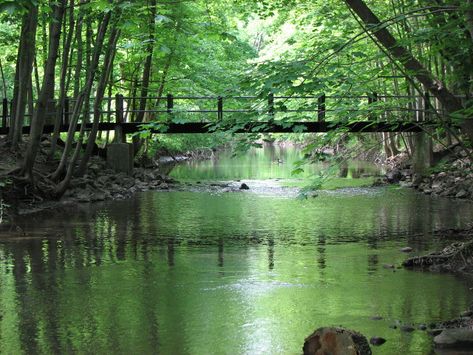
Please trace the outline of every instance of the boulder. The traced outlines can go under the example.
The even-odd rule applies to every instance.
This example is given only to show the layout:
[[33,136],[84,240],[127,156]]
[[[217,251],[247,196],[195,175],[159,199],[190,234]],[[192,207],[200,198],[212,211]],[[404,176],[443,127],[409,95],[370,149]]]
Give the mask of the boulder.
[[451,329],[445,329],[438,335],[434,339],[434,343],[436,347],[443,348],[453,348],[453,349],[473,351],[473,329],[465,328],[455,328]]
[[468,192],[462,189],[463,190],[461,190],[454,196],[457,198],[464,198],[468,197]]
[[394,169],[386,173],[386,180],[390,183],[397,183],[401,180],[402,176],[401,172],[397,169]]
[[303,348],[303,355],[321,355],[325,354],[342,355],[371,355],[372,353],[367,340],[362,334],[351,330],[335,327],[324,327],[318,329],[308,337],[305,340]]
[[248,190],[250,189],[248,185],[246,183],[242,183],[240,187],[238,188],[241,190]]

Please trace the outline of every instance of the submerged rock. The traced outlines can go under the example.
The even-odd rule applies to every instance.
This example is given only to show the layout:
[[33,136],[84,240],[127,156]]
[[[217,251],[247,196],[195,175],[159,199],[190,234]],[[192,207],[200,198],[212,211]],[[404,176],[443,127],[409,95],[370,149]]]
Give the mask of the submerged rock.
[[411,332],[415,330],[415,328],[411,325],[402,325],[400,328],[401,331],[406,332]]
[[374,345],[375,346],[379,346],[385,343],[386,341],[387,340],[381,337],[375,337],[377,336],[370,338],[370,344]]
[[382,320],[383,318],[382,316],[376,315],[369,318],[372,320]]
[[308,337],[305,340],[303,348],[303,355],[309,355],[330,354],[337,355],[371,355],[372,353],[367,340],[362,334],[351,330],[335,327],[324,327],[318,329]]
[[248,190],[250,189],[248,185],[246,183],[242,183],[239,188],[241,190]]
[[436,347],[445,348],[452,348],[460,350],[466,350],[473,351],[473,329],[465,328],[459,328],[457,329],[445,329],[438,335],[434,339],[434,343]]
[[412,252],[413,249],[410,247],[404,247],[399,250],[402,252],[403,252],[407,253]]

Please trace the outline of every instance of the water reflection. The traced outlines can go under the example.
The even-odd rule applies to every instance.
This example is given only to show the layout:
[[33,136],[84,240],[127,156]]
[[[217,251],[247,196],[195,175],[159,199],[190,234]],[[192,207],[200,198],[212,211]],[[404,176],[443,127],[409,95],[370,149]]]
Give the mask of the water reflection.
[[[247,153],[234,157],[231,151],[225,151],[206,161],[191,161],[178,165],[171,170],[171,175],[178,179],[205,180],[261,179],[281,179],[294,178],[292,172],[294,169],[294,164],[302,159],[302,153],[297,149],[293,147],[284,147],[276,145],[266,144],[263,148],[257,149],[250,149]],[[342,162],[334,174],[346,178],[358,178],[380,174],[380,168],[362,161]],[[329,167],[328,161],[317,164],[307,165],[303,165],[304,172],[295,176],[299,178],[306,178],[317,174]]]
[[[264,185],[261,190],[231,193],[167,192],[141,194],[132,199],[70,208],[31,216],[17,221],[27,235],[4,231],[0,240],[0,352],[8,354],[31,353],[115,353],[298,353],[305,336],[318,326],[338,324],[357,329],[369,336],[383,336],[389,340],[378,353],[427,353],[431,339],[421,332],[406,336],[387,327],[396,319],[408,322],[428,322],[455,316],[471,302],[468,289],[471,280],[443,274],[428,274],[384,269],[379,265],[399,263],[405,256],[398,250],[407,244],[421,253],[447,244],[449,239],[428,237],[434,229],[460,227],[470,221],[473,210],[471,203],[421,196],[410,191],[379,188],[321,192],[317,198],[302,201],[284,196],[264,195]],[[193,163],[175,170],[175,175],[195,179],[271,178],[290,177],[291,163],[299,157],[298,152],[271,147],[231,161],[225,155],[211,162]],[[346,177],[357,177],[373,171],[369,167],[348,165],[339,171]],[[368,318],[376,313],[384,316],[386,321],[372,322]],[[278,158],[285,163],[274,164]]]
[[[430,338],[418,331],[407,337],[387,327],[396,319],[408,322],[428,322],[457,315],[471,300],[467,289],[473,285],[470,280],[443,274],[422,274],[400,270],[393,272],[380,267],[383,263],[399,263],[404,257],[398,249],[408,244],[422,252],[449,243],[445,239],[425,237],[434,229],[460,226],[469,221],[473,209],[470,203],[432,198],[401,190],[370,189],[323,193],[318,198],[304,201],[245,193],[208,194],[184,192],[144,193],[132,199],[89,206],[85,205],[32,216],[18,221],[27,236],[21,236],[5,231],[0,244],[0,352],[5,353],[179,353],[298,353],[305,336],[320,325],[338,324],[357,329],[369,336],[383,336],[389,340],[378,353],[427,353],[430,348]],[[376,313],[384,316],[386,321],[372,322],[368,318]]]

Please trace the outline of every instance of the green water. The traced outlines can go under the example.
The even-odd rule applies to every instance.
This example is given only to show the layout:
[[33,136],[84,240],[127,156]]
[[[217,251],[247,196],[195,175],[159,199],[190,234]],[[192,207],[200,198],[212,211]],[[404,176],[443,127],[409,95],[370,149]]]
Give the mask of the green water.
[[[323,192],[315,199],[297,200],[295,190],[279,187],[275,181],[255,181],[247,178],[274,178],[288,176],[289,165],[279,164],[277,175],[264,170],[267,154],[256,153],[252,158],[239,158],[240,169],[235,169],[230,160],[221,157],[217,163],[205,162],[180,167],[174,175],[202,180],[188,187],[190,191],[146,192],[127,200],[80,206],[30,216],[18,221],[25,232],[3,232],[0,244],[0,354],[69,353],[122,354],[299,354],[305,337],[321,325],[341,325],[358,330],[368,336],[383,336],[387,343],[373,350],[375,354],[431,354],[431,338],[421,331],[407,334],[388,327],[396,321],[419,324],[455,317],[471,303],[473,281],[453,275],[384,269],[384,263],[399,263],[407,256],[398,250],[407,245],[422,253],[448,244],[450,240],[428,236],[433,229],[462,226],[471,220],[473,205],[466,202],[436,199],[409,191],[389,188],[365,188]],[[244,178],[252,189],[242,192],[225,192],[206,189],[205,175],[211,180]],[[377,322],[369,318],[380,314],[384,319]]]

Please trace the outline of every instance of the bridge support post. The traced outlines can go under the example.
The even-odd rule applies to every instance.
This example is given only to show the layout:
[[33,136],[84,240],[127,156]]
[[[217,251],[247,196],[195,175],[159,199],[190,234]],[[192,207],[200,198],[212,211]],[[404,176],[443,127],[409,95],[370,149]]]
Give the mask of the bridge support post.
[[132,143],[112,143],[107,146],[107,166],[111,169],[115,171],[120,173],[124,173],[128,175],[132,175],[133,171],[134,152]]
[[2,104],[2,127],[7,127],[8,109],[8,99],[6,98],[4,98]]
[[[414,140],[413,168],[415,174],[421,175],[425,175],[428,171],[428,170],[432,165],[433,160],[432,139],[428,132],[424,131],[423,132],[415,133]],[[424,96],[424,104],[423,102],[424,110],[420,121],[426,121],[430,119],[430,98],[428,92]]]
[[117,143],[126,143],[126,137],[123,133],[123,130],[121,124],[123,123],[124,119],[123,100],[124,102],[123,96],[117,93],[115,101],[116,109],[116,118],[115,133],[114,142]]
[[220,95],[218,98],[217,105],[217,115],[218,121],[222,121],[223,117],[223,99]]
[[268,95],[268,111],[269,119],[272,120],[273,120],[275,115],[274,100],[274,93],[270,92]]
[[325,102],[326,100],[326,96],[327,95],[323,94],[322,95],[318,97],[318,122],[324,122],[325,118],[326,110],[326,106]]
[[69,97],[65,97],[63,111],[63,124],[65,125],[69,124],[70,106],[70,101]]

